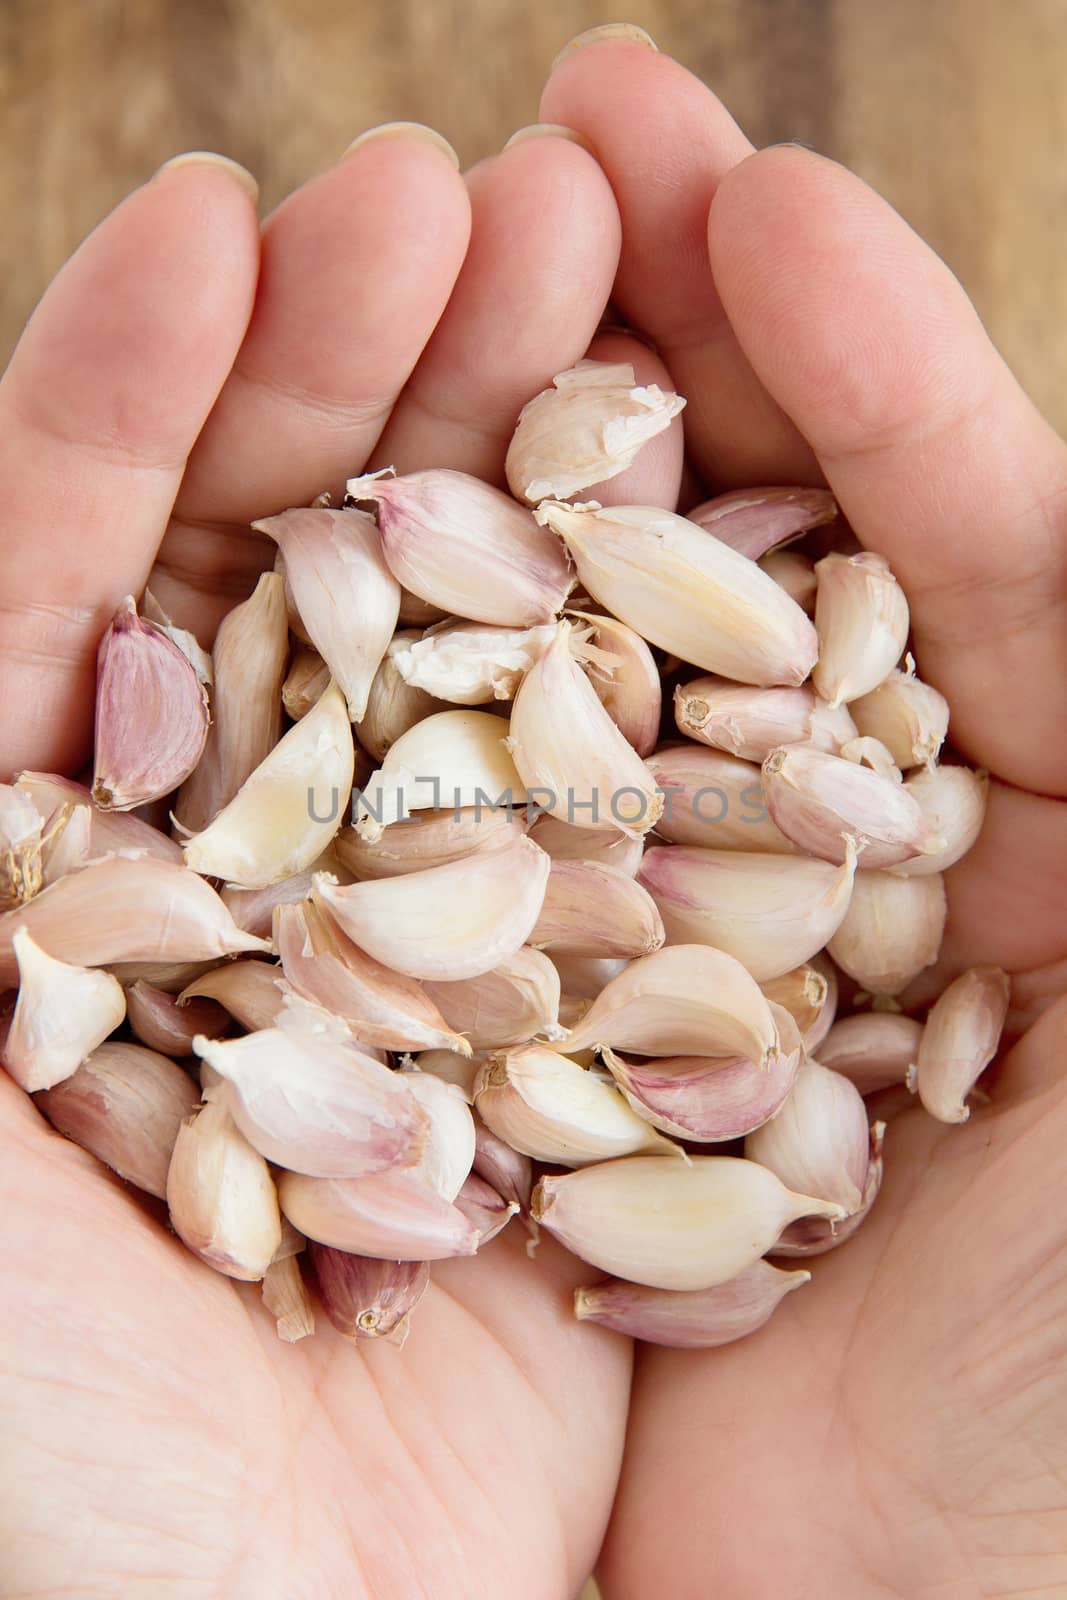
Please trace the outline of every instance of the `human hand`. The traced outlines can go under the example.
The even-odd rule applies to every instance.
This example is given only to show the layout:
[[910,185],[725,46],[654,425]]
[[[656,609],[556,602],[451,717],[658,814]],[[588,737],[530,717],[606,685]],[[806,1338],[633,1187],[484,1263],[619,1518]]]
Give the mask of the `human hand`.
[[[614,301],[625,318],[653,339],[684,396],[687,452],[710,486],[827,481],[863,544],[887,556],[910,598],[919,672],[949,696],[955,747],[993,775],[986,826],[974,852],[948,874],[949,919],[942,973],[990,961],[1016,972],[1051,965],[1067,954],[1063,908],[1067,876],[1067,704],[1061,691],[1067,659],[1067,449],[1019,390],[952,275],[877,196],[843,169],[796,147],[756,154],[713,96],[672,61],[637,43],[609,41],[578,51],[553,73],[541,114],[588,137],[614,187],[624,230]],[[1061,1077],[1067,1001],[1039,1019],[1006,1059],[992,1101],[961,1128],[944,1128],[915,1108],[890,1124],[883,1191],[857,1238],[813,1263],[812,1286],[786,1299],[759,1335],[716,1352],[639,1351],[624,1475],[601,1566],[606,1600],[654,1595],[744,1600],[1058,1594],[1067,1586],[1067,1239],[1061,1211],[1067,1107]]]

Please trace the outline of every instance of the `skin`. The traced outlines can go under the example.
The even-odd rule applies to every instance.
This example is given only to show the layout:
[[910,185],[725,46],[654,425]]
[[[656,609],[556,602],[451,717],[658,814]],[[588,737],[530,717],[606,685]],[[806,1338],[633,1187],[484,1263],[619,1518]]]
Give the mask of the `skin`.
[[[951,874],[946,973],[983,960],[1031,970],[1062,960],[1067,766],[1063,699],[1067,451],[1015,385],[952,276],[877,196],[839,167],[792,147],[754,154],[716,98],[668,58],[618,38],[571,53],[550,78],[540,114],[585,138],[536,137],[459,176],[439,149],[408,134],[369,141],[304,187],[258,229],[251,199],[228,171],[203,164],[164,169],[97,229],[45,295],[0,387],[0,665],[6,686],[0,776],[25,766],[76,770],[86,753],[95,644],[118,600],[150,582],[169,611],[206,641],[274,553],[246,525],[368,465],[453,465],[500,482],[507,435],[520,403],[587,350],[607,299],[658,351],[613,332],[593,346],[686,393],[686,446],[708,486],[826,479],[863,542],[888,556],[912,600],[919,670],[951,697],[957,745],[994,775],[989,821],[979,847]],[[1067,1584],[1067,1288],[1062,1211],[1066,1005],[1053,1003],[1003,1061],[992,1102],[955,1129],[908,1109],[888,1129],[884,1190],[866,1226],[750,1341],[709,1354],[638,1351],[631,1402],[627,1342],[570,1318],[570,1292],[590,1271],[544,1244],[534,1270],[511,1228],[478,1260],[438,1266],[405,1349],[348,1346],[327,1329],[295,1349],[279,1343],[255,1289],[211,1275],[168,1237],[149,1208],[47,1127],[12,1084],[0,1082],[0,1200],[6,1239],[0,1263],[0,1595],[234,1596],[571,1596],[597,1558],[607,1600],[714,1593],[717,1600],[1055,1595]],[[673,504],[681,474],[677,438],[627,473],[624,498]]]

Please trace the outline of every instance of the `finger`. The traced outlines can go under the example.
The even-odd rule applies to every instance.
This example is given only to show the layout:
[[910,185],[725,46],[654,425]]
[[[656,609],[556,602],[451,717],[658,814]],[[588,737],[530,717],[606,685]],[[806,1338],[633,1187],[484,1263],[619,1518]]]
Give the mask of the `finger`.
[[0,520],[0,654],[5,684],[4,728],[0,736],[0,777],[22,767],[75,769],[83,760],[90,732],[97,641],[123,595],[141,591],[173,503],[187,457],[234,360],[251,311],[259,252],[253,181],[222,158],[196,157],[168,165],[101,223],[53,282],[23,335],[0,387],[0,474],[6,489]]
[[164,606],[207,641],[224,613],[275,557],[270,541],[249,531],[249,521],[310,500],[323,490],[340,491],[345,476],[361,469],[446,303],[462,262],[469,234],[469,205],[453,152],[433,131],[404,123],[377,130],[329,170],[289,197],[264,224],[262,273],[255,311],[235,366],[194,454],[152,584]]
[[954,744],[1011,783],[1049,793],[1067,793],[1067,703],[1060,689],[1067,673],[1067,561],[1062,510],[1067,501],[1067,449],[1032,406],[991,344],[958,281],[891,208],[850,173],[804,150],[780,148],[753,157],[731,173],[718,191],[709,222],[710,258],[726,311],[757,373],[814,447],[834,492],[864,545],[887,555],[911,600],[920,672],[949,696]]
[[453,467],[502,485],[505,452],[521,406],[584,355],[606,305],[618,261],[621,228],[611,188],[593,157],[564,128],[539,136],[536,128],[467,175],[473,217],[470,247],[451,300],[391,418],[374,457],[403,471],[429,466]]
[[818,469],[796,429],[762,387],[736,341],[715,288],[707,258],[706,225],[712,198],[728,170],[751,154],[752,145],[713,94],[674,60],[630,39],[607,35],[563,56],[552,73],[541,102],[541,116],[572,126],[589,140],[611,182],[623,221],[622,255],[613,298],[629,322],[653,338],[687,402],[685,431],[690,453],[708,480],[717,486],[788,481],[818,481]]

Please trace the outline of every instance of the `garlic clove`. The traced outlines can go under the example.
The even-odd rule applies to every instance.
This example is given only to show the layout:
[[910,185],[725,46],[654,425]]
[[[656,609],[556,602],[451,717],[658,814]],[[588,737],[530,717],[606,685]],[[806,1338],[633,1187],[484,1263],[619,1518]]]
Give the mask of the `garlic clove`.
[[674,695],[675,722],[682,735],[747,761],[760,762],[777,746],[806,742],[810,737],[815,697],[810,687],[757,689],[704,676],[677,687]]
[[960,766],[938,766],[911,774],[904,782],[904,791],[918,804],[930,833],[944,841],[942,847],[894,865],[890,870],[896,875],[912,877],[944,872],[970,850],[979,836],[985,817],[989,784],[988,774]]
[[399,671],[397,657],[423,637],[417,629],[395,633],[370,684],[364,715],[356,723],[356,733],[359,744],[376,761],[381,763],[391,747],[407,731],[428,716],[445,708],[443,703],[427,692],[406,682]]
[[889,749],[898,768],[933,767],[948,731],[949,707],[946,698],[911,672],[893,669],[877,688],[852,703],[850,709],[860,733],[877,739]]
[[608,983],[626,968],[626,959],[597,958],[578,956],[557,952],[551,958],[559,976],[561,989],[572,1000],[591,1000],[601,993]]
[[558,1039],[564,1036],[559,1023],[560,977],[551,960],[541,952],[524,946],[485,974],[459,982],[424,982],[423,989],[454,1032],[465,1036],[473,1050],[479,1051],[526,1043],[535,1038]]
[[179,1004],[186,1004],[197,997],[217,1001],[242,1027],[250,1032],[271,1028],[284,1010],[287,989],[281,967],[273,963],[251,960],[241,960],[220,966],[196,977],[184,987],[179,996]]
[[832,754],[840,754],[843,748],[858,737],[858,730],[847,705],[831,706],[816,694],[811,717],[811,733],[807,742],[812,748]]
[[409,820],[393,822],[372,841],[350,826],[342,830],[333,845],[337,860],[359,881],[397,876],[446,864],[498,846],[524,834],[525,828],[522,813],[510,813],[504,808],[472,807],[419,811]]
[[127,810],[173,791],[189,776],[203,753],[209,726],[208,696],[191,661],[160,627],[139,617],[134,599],[129,595],[121,604],[104,635],[98,651],[93,799],[103,809]]
[[349,509],[295,508],[252,524],[276,542],[284,560],[286,577],[308,640],[316,647],[343,693],[353,723],[363,718],[372,681],[398,622],[400,587],[387,565],[378,528],[370,514]]
[[199,1258],[223,1274],[245,1281],[260,1281],[269,1269],[282,1237],[277,1194],[266,1162],[242,1136],[227,1108],[226,1098],[214,1091],[199,1112],[181,1123],[167,1175],[166,1194],[171,1223],[179,1237]]
[[818,1217],[801,1218],[786,1228],[778,1242],[773,1247],[773,1253],[794,1258],[822,1254],[843,1244],[854,1234],[866,1219],[880,1190],[883,1174],[883,1146],[885,1122],[874,1122],[870,1132],[870,1159],[860,1205],[852,1215],[838,1223],[829,1223]]
[[429,1261],[476,1253],[479,1240],[478,1229],[456,1208],[414,1172],[394,1171],[356,1179],[325,1179],[289,1172],[279,1174],[279,1194],[284,1214],[310,1239],[350,1253],[395,1261]]
[[515,1201],[505,1202],[489,1184],[472,1172],[468,1177],[456,1198],[456,1206],[479,1231],[479,1249],[496,1236],[520,1209]]
[[161,630],[181,651],[191,663],[201,684],[208,688],[212,686],[215,676],[212,655],[201,647],[196,637],[191,631],[176,626],[160,604],[150,589],[146,587],[141,598],[140,612],[143,619],[157,625]]
[[940,851],[943,841],[930,828],[908,786],[833,755],[796,745],[775,750],[762,766],[763,793],[772,819],[800,850],[840,865],[847,859],[849,837],[863,845],[861,861],[865,870],[890,866],[918,855]]
[[891,751],[878,739],[868,736],[864,736],[845,742],[836,753],[843,759],[864,767],[887,778],[896,783],[902,783],[902,773],[894,761]]
[[837,1020],[816,1052],[821,1063],[848,1078],[864,1096],[905,1081],[909,1065],[915,1061],[922,1032],[922,1024],[913,1018],[897,1013],[880,1011],[853,1015]]
[[328,686],[331,676],[329,668],[318,652],[310,646],[304,645],[296,649],[282,687],[282,702],[285,713],[293,721],[298,721],[312,709]]
[[0,784],[0,912],[26,902],[40,891],[43,881],[43,864],[42,859],[44,818],[29,795],[12,785]]
[[126,990],[125,999],[127,1019],[136,1038],[144,1045],[165,1055],[183,1058],[192,1054],[193,1039],[198,1033],[217,1038],[230,1027],[230,1018],[222,1007],[212,1000],[203,999],[181,1003],[174,995],[139,978]]
[[538,816],[529,832],[530,838],[549,854],[553,862],[574,861],[599,862],[611,867],[631,878],[636,874],[642,858],[644,846],[640,836],[581,827],[549,815]]
[[65,963],[48,955],[22,926],[13,934],[12,947],[19,973],[19,992],[1,1060],[8,1073],[27,1093],[47,1089],[72,1076],[98,1046],[122,1023],[127,1008],[122,986],[110,974]]
[[814,528],[832,521],[837,514],[837,506],[830,491],[814,488],[775,488],[733,490],[700,504],[687,513],[688,518],[742,555],[754,561]]
[[804,612],[809,617],[813,617],[817,591],[817,580],[813,560],[799,552],[784,549],[772,551],[760,558],[758,563],[762,571],[776,582]]
[[178,844],[137,817],[126,813],[102,809],[92,801],[89,789],[66,778],[27,770],[19,774],[14,786],[32,799],[44,821],[66,802],[90,808],[90,855],[96,857],[123,850],[139,850],[161,860],[178,863],[182,860],[181,848]]
[[475,1111],[476,1147],[472,1172],[487,1183],[507,1204],[513,1204],[523,1212],[528,1212],[533,1188],[533,1170],[530,1158],[516,1150],[491,1130]]
[[676,1291],[650,1288],[616,1279],[575,1291],[575,1316],[580,1320],[594,1322],[633,1339],[674,1348],[697,1349],[719,1347],[750,1335],[765,1324],[785,1295],[809,1282],[812,1274],[806,1270],[784,1271],[761,1259],[750,1264],[734,1277],[710,1289],[699,1291]]
[[1004,971],[995,967],[976,967],[962,974],[947,987],[928,1014],[913,1065],[909,1068],[907,1083],[931,1115],[944,1123],[960,1123],[969,1119],[968,1095],[997,1052],[1010,998],[1010,979]]
[[648,646],[638,633],[613,617],[582,611],[570,611],[567,615],[590,627],[592,650],[614,658],[609,662],[590,652],[589,677],[595,692],[626,741],[643,757],[650,754],[657,742],[662,718],[662,689],[658,666]]
[[631,877],[611,866],[591,860],[565,860],[552,863],[541,911],[528,939],[533,948],[574,955],[626,959],[659,949],[665,941],[663,922],[651,894]]
[[141,1046],[110,1041],[101,1045],[71,1077],[35,1096],[36,1104],[56,1130],[84,1149],[136,1187],[160,1198],[165,1197],[169,1164],[183,1118],[189,1116],[199,1103],[200,1092],[195,1083],[175,1062]]
[[462,1089],[431,1074],[408,1072],[400,1075],[403,1083],[425,1114],[428,1126],[428,1139],[417,1166],[424,1181],[447,1201],[454,1201],[471,1171],[475,1154],[476,1140],[474,1119]]
[[828,942],[829,953],[840,967],[864,989],[875,994],[898,995],[920,972],[938,960],[948,911],[943,879],[940,875],[909,878],[896,877],[887,872],[861,871],[856,874],[852,896],[843,921]]
[[468,1045],[468,1054],[458,1050],[436,1049],[422,1050],[414,1057],[405,1057],[402,1064],[417,1072],[427,1073],[459,1089],[468,1104],[473,1104],[474,1084],[485,1055],[470,1053]]
[[427,716],[398,738],[353,803],[356,832],[369,843],[380,840],[386,828],[416,811],[449,809],[454,813],[464,809],[499,810],[506,816],[526,802],[525,789],[507,748],[508,724],[491,713],[457,708]]
[[313,1334],[315,1330],[315,1317],[309,1293],[303,1279],[299,1262],[295,1254],[273,1261],[264,1274],[262,1292],[264,1306],[276,1320],[278,1336],[284,1342],[293,1343]]
[[655,833],[672,842],[709,848],[791,854],[796,848],[771,820],[765,804],[759,767],[711,748],[687,744],[671,746],[655,753],[646,763],[663,797],[663,811],[656,825]]
[[904,652],[909,626],[909,603],[884,558],[866,551],[855,555],[829,554],[815,565],[818,586],[814,621],[818,637],[818,659],[811,673],[814,687],[832,706],[857,700],[874,691],[888,676]]
[[353,501],[375,501],[386,561],[401,584],[422,599],[460,618],[503,626],[528,627],[547,622],[560,610],[573,583],[565,556],[558,543],[540,529],[530,512],[500,491],[464,473],[447,469],[431,469],[391,478],[379,472],[349,480],[346,491]]
[[770,1249],[788,1223],[807,1214],[836,1219],[844,1216],[841,1206],[789,1191],[770,1170],[754,1162],[723,1156],[697,1156],[686,1162],[638,1155],[540,1179],[532,1199],[532,1218],[582,1259],[618,1277],[664,1289],[707,1290],[734,1277]]
[[543,901],[551,863],[547,855],[523,836],[495,850],[400,877],[373,880],[344,887],[333,884],[325,874],[315,877],[313,896],[357,945],[385,965],[411,977],[453,982],[487,973],[520,948],[535,925]]
[[260,889],[223,888],[220,892],[221,897],[239,927],[264,939],[269,939],[272,934],[275,907],[299,904],[310,896],[314,874],[319,871],[332,873],[342,884],[351,881],[351,876],[343,865],[338,850],[339,837],[305,870]]
[[861,1205],[867,1174],[869,1151],[869,1133],[866,1109],[861,1095],[849,1080],[809,1058],[800,1062],[791,1092],[776,1115],[746,1137],[745,1156],[774,1172],[783,1183],[839,1205],[844,1216],[854,1213]]
[[782,1006],[792,1016],[808,1054],[815,1053],[816,1044],[826,1036],[832,1024],[837,1002],[836,983],[832,986],[826,975],[811,963],[805,962],[775,978],[763,981],[760,986],[769,1002]]
[[603,1058],[633,1109],[658,1129],[679,1139],[700,1143],[720,1143],[743,1137],[775,1115],[792,1089],[800,1057],[799,1047],[774,1054],[765,1068],[742,1058],[715,1058],[676,1056],[651,1059],[625,1058],[604,1047]]
[[391,658],[400,677],[409,686],[439,700],[467,706],[512,699],[523,677],[541,656],[556,633],[554,624],[544,624],[525,629],[497,627],[472,623],[460,623],[432,630],[396,649]]
[[411,1314],[427,1289],[430,1279],[428,1263],[416,1261],[388,1261],[364,1257],[312,1242],[310,1252],[320,1296],[328,1318],[337,1331],[350,1340],[382,1339],[402,1347],[408,1333]]
[[61,878],[84,867],[95,854],[92,847],[92,808],[87,804],[75,805],[66,801],[48,820],[42,834],[41,862],[43,886],[47,887]]
[[686,519],[655,507],[570,506],[548,500],[534,512],[538,521],[552,528],[564,541],[575,562],[581,582],[593,597],[645,639],[703,670],[758,686],[799,685],[805,681],[817,657],[817,639],[811,622],[783,590],[756,565]]

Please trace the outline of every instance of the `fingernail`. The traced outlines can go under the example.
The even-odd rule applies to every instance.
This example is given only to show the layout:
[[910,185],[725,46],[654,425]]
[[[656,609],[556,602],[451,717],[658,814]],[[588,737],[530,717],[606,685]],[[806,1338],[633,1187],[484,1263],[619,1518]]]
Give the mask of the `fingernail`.
[[410,121],[395,121],[381,124],[367,130],[358,136],[347,148],[344,153],[345,157],[360,146],[377,139],[400,137],[420,139],[435,146],[444,153],[459,171],[460,165],[459,157],[450,143],[437,131],[421,123]]
[[250,194],[254,201],[258,201],[259,193],[258,182],[246,168],[233,159],[211,151],[192,151],[180,154],[163,163],[159,170],[161,172],[181,167],[197,165],[225,170]]
[[579,34],[569,41],[555,58],[550,69],[550,76],[566,57],[587,46],[609,41],[628,42],[643,44],[654,51],[658,51],[658,47],[648,32],[634,23],[616,22],[593,27]]
[[572,142],[592,153],[592,146],[584,136],[575,130],[564,125],[549,123],[536,123],[521,128],[511,135],[503,147],[505,151],[515,145],[534,139],[545,137],[554,137]]

